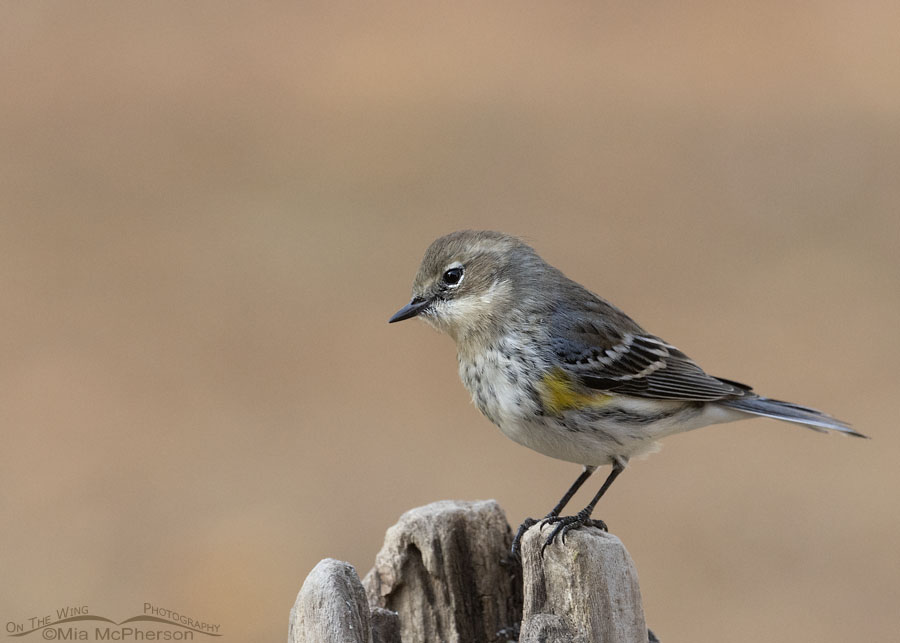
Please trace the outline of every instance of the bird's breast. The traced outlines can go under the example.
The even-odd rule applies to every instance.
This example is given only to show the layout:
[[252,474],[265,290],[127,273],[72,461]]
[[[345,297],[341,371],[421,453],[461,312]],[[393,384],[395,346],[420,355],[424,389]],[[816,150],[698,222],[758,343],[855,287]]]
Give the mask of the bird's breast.
[[540,413],[540,394],[536,387],[546,367],[536,352],[516,341],[507,339],[474,353],[459,353],[459,371],[462,382],[472,396],[473,402],[485,416],[506,432],[507,427],[520,424]]

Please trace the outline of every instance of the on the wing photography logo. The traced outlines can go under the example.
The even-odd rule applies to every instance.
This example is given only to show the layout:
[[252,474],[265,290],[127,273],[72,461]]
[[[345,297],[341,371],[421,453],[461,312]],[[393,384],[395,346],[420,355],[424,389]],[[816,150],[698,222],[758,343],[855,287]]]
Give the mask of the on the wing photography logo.
[[145,602],[141,613],[121,621],[117,621],[91,612],[88,605],[68,606],[54,610],[53,614],[30,617],[20,621],[7,620],[5,628],[9,637],[28,637],[39,636],[46,641],[189,641],[208,636],[221,637],[220,626],[184,613]]

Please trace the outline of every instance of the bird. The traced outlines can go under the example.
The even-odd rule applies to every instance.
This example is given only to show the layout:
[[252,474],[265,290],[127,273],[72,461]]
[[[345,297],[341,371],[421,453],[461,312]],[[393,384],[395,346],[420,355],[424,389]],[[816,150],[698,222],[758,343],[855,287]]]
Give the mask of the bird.
[[[519,238],[499,232],[464,230],[441,236],[428,247],[414,279],[411,300],[388,320],[393,323],[417,317],[450,336],[456,344],[459,376],[477,408],[511,440],[547,456],[581,465],[582,472],[560,500],[541,521],[527,517],[513,538],[512,555],[517,556],[523,533],[536,523],[554,525],[540,552],[559,538],[564,544],[567,531],[590,526],[607,531],[606,522],[591,517],[597,503],[633,458],[654,451],[660,438],[710,425],[761,416],[793,423],[821,432],[831,431],[866,438],[845,422],[813,408],[761,396],[748,385],[709,374],[678,348],[644,329],[619,308],[569,278],[542,259],[532,247]],[[599,466],[608,466],[612,469],[590,503],[575,515],[562,516],[565,506]]]

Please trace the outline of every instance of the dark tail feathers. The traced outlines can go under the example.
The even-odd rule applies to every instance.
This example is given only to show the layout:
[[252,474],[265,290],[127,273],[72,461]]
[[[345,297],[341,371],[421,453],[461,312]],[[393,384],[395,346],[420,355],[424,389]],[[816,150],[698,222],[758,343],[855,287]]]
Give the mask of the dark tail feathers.
[[725,406],[751,414],[796,423],[817,431],[824,432],[832,430],[851,435],[865,438],[869,437],[854,430],[846,423],[815,409],[787,402],[756,396],[747,396],[728,400],[721,400],[719,403]]

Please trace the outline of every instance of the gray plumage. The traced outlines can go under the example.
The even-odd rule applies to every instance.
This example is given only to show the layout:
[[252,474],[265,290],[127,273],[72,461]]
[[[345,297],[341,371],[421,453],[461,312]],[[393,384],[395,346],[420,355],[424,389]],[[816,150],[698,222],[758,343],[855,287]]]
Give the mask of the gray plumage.
[[[815,409],[758,396],[747,385],[710,375],[680,350],[647,332],[618,308],[565,276],[562,272],[543,261],[531,247],[515,237],[490,231],[459,231],[437,239],[427,251],[415,281],[414,292],[418,297],[435,297],[436,303],[476,296],[503,282],[509,289],[465,320],[446,320],[426,309],[423,318],[455,337],[461,354],[469,354],[490,346],[496,338],[533,326],[545,329],[542,348],[553,355],[548,359],[589,389],[640,398],[692,402],[714,402],[742,412],[785,420],[817,429],[828,429],[861,436],[847,424]],[[454,261],[465,265],[465,279],[455,291],[440,290],[439,277]]]
[[[704,426],[758,415],[791,422],[819,431],[830,430],[861,437],[850,425],[818,410],[757,395],[748,385],[710,375],[676,347],[643,329],[622,311],[572,280],[546,262],[524,241],[498,232],[458,231],[435,240],[426,252],[414,282],[412,300],[391,319],[392,323],[418,315],[456,341],[460,376],[478,408],[512,440],[549,456],[582,464],[586,471],[547,519],[568,521],[562,532],[576,524],[588,524],[593,505],[632,456],[650,451],[658,438]],[[602,464],[613,464],[613,472],[592,503],[573,520],[558,518],[558,513],[591,470]]]

